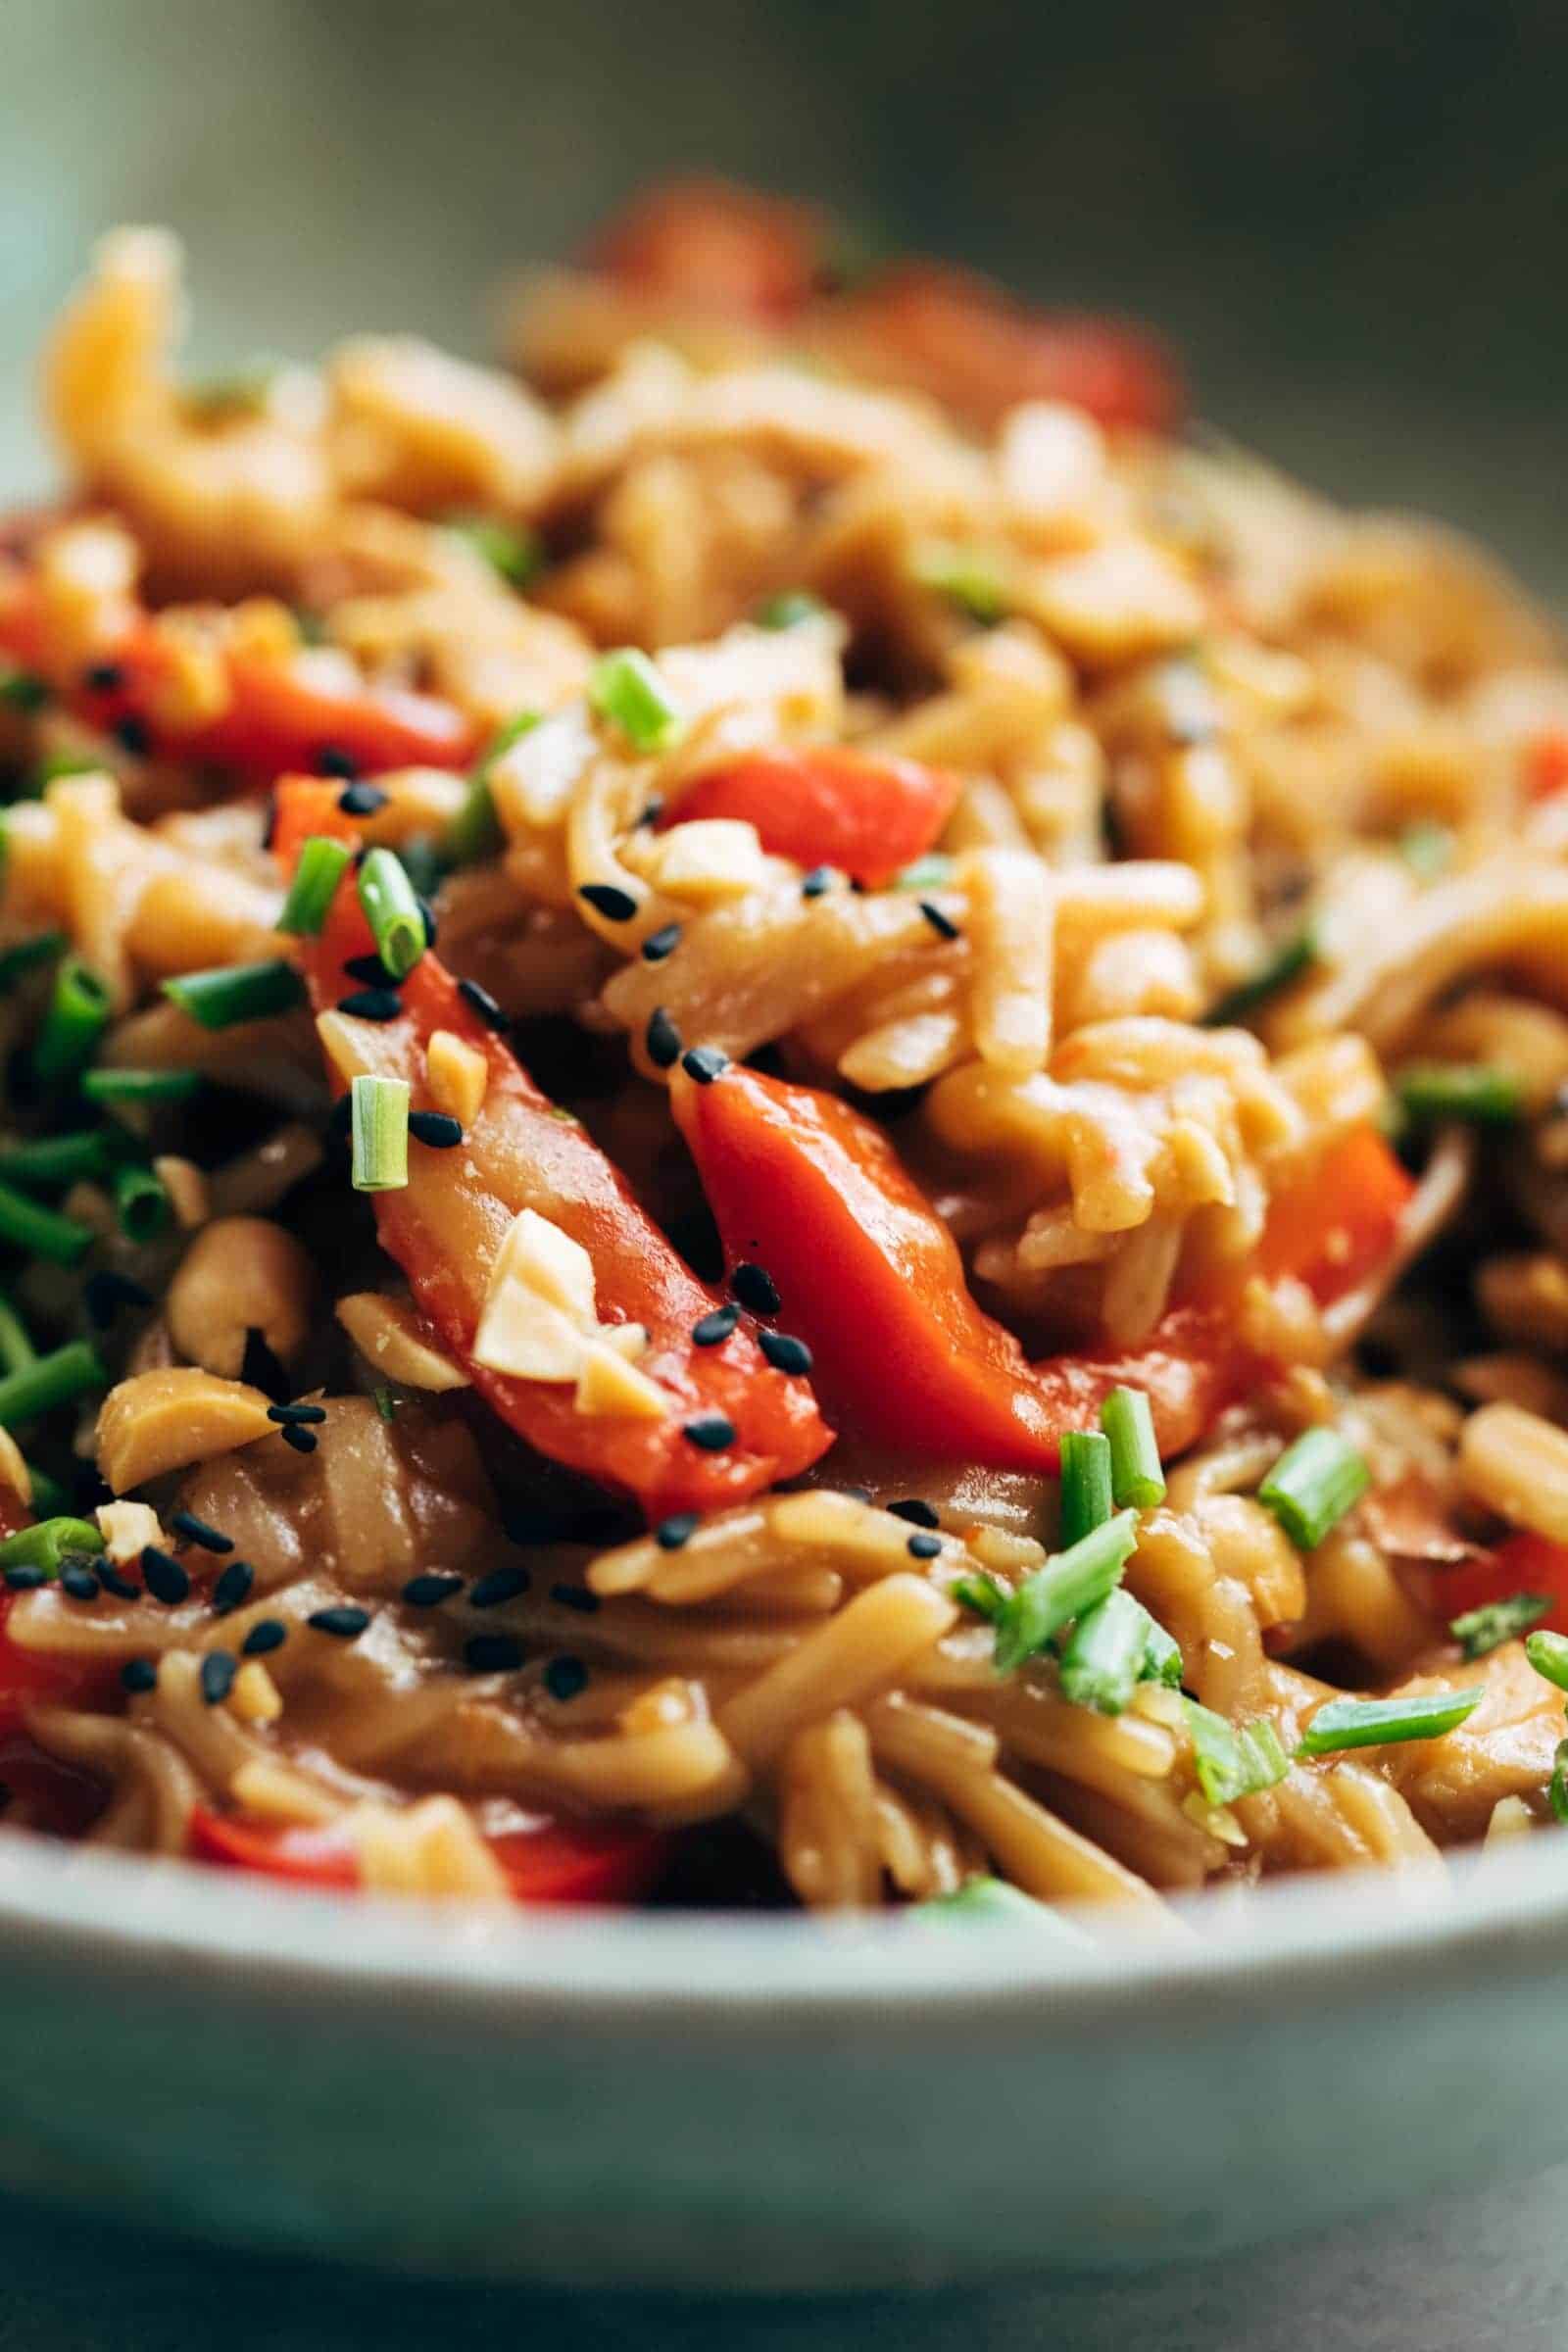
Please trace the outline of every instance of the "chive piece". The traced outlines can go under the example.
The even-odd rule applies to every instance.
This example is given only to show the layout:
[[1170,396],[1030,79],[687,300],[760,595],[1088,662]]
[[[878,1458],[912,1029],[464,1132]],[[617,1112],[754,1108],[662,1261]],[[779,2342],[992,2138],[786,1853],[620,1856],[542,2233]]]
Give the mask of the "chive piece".
[[888,887],[901,892],[915,894],[946,888],[952,881],[955,860],[946,854],[933,852],[915,859],[897,873]]
[[1109,1717],[1124,1712],[1142,1676],[1149,1643],[1150,1616],[1138,1600],[1119,1587],[1102,1601],[1080,1617],[1062,1652],[1060,1670],[1061,1690],[1069,1701]]
[[370,1192],[404,1189],[408,1182],[408,1119],[411,1090],[408,1082],[384,1076],[360,1074],[352,1079],[352,1182],[354,1189]]
[[8,1300],[0,1297],[0,1364],[7,1373],[21,1370],[36,1360],[36,1351],[23,1320]]
[[1554,1816],[1560,1826],[1568,1826],[1568,1738],[1558,1744],[1554,1754],[1553,1770],[1548,1785],[1548,1799]]
[[372,1397],[378,1416],[383,1423],[392,1424],[397,1420],[398,1400],[390,1386],[378,1385],[372,1389]]
[[1205,1802],[1217,1808],[1271,1788],[1286,1777],[1290,1763],[1273,1722],[1260,1718],[1247,1725],[1236,1725],[1189,1697],[1183,1701],[1193,1742],[1194,1768]]
[[1503,1126],[1515,1124],[1522,1113],[1522,1089],[1515,1073],[1495,1065],[1415,1062],[1405,1065],[1395,1082],[1397,1101],[1407,1118],[1424,1123],[1452,1120],[1483,1126]]
[[112,1161],[106,1139],[101,1133],[84,1130],[24,1144],[0,1153],[0,1182],[46,1188],[63,1187],[82,1179],[103,1175]]
[[1007,1601],[996,1624],[996,1669],[1007,1674],[1044,1649],[1054,1634],[1105,1598],[1118,1582],[1137,1540],[1137,1512],[1125,1510],[1090,1532],[1069,1549],[1054,1555],[1030,1577]]
[[915,583],[941,595],[974,620],[991,626],[1003,618],[1008,607],[1004,585],[996,567],[979,550],[953,541],[925,540],[914,551],[910,568]]
[[1007,1605],[1009,1596],[995,1577],[983,1571],[978,1574],[958,1578],[950,1589],[953,1597],[964,1607],[994,1624],[999,1622]]
[[180,1102],[192,1099],[205,1083],[201,1073],[187,1068],[144,1069],[102,1067],[84,1072],[80,1088],[85,1098],[99,1103],[132,1102],[151,1103]]
[[1257,1499],[1273,1512],[1298,1549],[1313,1550],[1369,1488],[1370,1472],[1365,1460],[1338,1429],[1316,1426],[1304,1433],[1280,1456],[1257,1489]]
[[1169,1689],[1180,1689],[1184,1673],[1184,1662],[1180,1646],[1166,1629],[1151,1616],[1149,1620],[1146,1652],[1140,1679],[1158,1683]]
[[108,1387],[108,1375],[96,1349],[86,1341],[74,1341],[0,1380],[0,1427],[11,1429],[23,1425],[57,1407],[72,1402],[89,1391]]
[[183,387],[182,397],[189,412],[200,422],[215,423],[260,414],[267,408],[274,384],[287,363],[261,355],[249,363],[225,373],[195,379]]
[[295,967],[282,958],[184,974],[163,982],[163,993],[205,1029],[214,1030],[273,1016],[294,1008],[305,1001],[304,983]]
[[1254,974],[1229,991],[1201,1016],[1202,1025],[1212,1027],[1230,1026],[1245,1019],[1282,989],[1291,984],[1318,960],[1320,948],[1315,925],[1307,923],[1286,940]]
[[1020,1888],[988,1875],[977,1874],[950,1892],[926,1898],[909,1906],[907,1915],[940,1923],[966,1924],[971,1921],[1020,1924],[1039,1930],[1063,1945],[1088,1950],[1092,1941],[1057,1910],[1024,1893]]
[[1400,835],[1397,844],[1399,855],[1420,880],[1430,881],[1442,874],[1451,862],[1454,846],[1454,836],[1451,827],[1426,818],[1407,825]]
[[624,648],[604,655],[595,664],[588,682],[588,700],[595,712],[617,726],[638,752],[653,753],[667,747],[679,729],[679,713],[652,661],[638,649]]
[[1568,1690],[1568,1638],[1558,1633],[1538,1631],[1530,1634],[1524,1644],[1527,1657],[1535,1670],[1561,1690]]
[[508,584],[520,590],[538,576],[546,561],[544,545],[537,533],[523,525],[508,523],[491,517],[460,515],[448,518],[445,527],[469,545]]
[[22,668],[8,668],[0,673],[0,701],[12,709],[30,714],[47,706],[51,698],[51,690],[44,679]]
[[358,887],[361,903],[372,932],[378,956],[395,981],[401,981],[415,968],[426,950],[425,924],[416,893],[402,864],[390,850],[379,847],[369,850],[358,871]]
[[67,1265],[76,1264],[91,1246],[95,1236],[92,1228],[48,1208],[0,1182],[0,1241],[11,1243],[27,1253]]
[[1452,1620],[1447,1631],[1458,1643],[1466,1660],[1474,1661],[1492,1652],[1506,1642],[1524,1634],[1541,1620],[1554,1604],[1550,1595],[1521,1592],[1470,1610]]
[[441,844],[442,855],[450,864],[465,865],[483,861],[498,854],[503,845],[503,833],[495,808],[489,776],[496,762],[518,741],[540,723],[540,712],[521,710],[501,727],[484,750],[471,776],[465,804],[448,825]]
[[110,994],[104,982],[78,956],[67,956],[57,969],[52,997],[32,1054],[34,1072],[45,1085],[59,1085],[74,1076],[90,1059],[111,1017]]
[[30,971],[62,955],[69,945],[68,934],[55,931],[40,934],[16,944],[0,955],[0,993],[6,993]]
[[[1481,1684],[1456,1692],[1427,1692],[1381,1700],[1342,1698],[1329,1701],[1317,1710],[1295,1750],[1298,1757],[1314,1757],[1343,1750],[1441,1737],[1464,1723],[1484,1695],[1486,1688]],[[1568,1643],[1564,1643],[1563,1685],[1568,1688]],[[1532,1643],[1548,1638],[1532,1635]]]
[[1105,1398],[1101,1411],[1102,1427],[1109,1444],[1111,1491],[1117,1507],[1154,1508],[1164,1500],[1167,1486],[1154,1434],[1150,1399],[1144,1391],[1119,1386]]
[[70,1554],[102,1552],[105,1539],[93,1523],[66,1515],[39,1521],[0,1542],[0,1571],[21,1568],[34,1569],[50,1577],[58,1575],[63,1560]]
[[291,887],[276,925],[279,930],[298,936],[318,936],[324,927],[339,882],[354,857],[353,844],[327,836],[317,835],[307,838],[302,847]]
[[1113,1515],[1112,1457],[1110,1442],[1103,1434],[1068,1431],[1060,1438],[1061,1494],[1060,1514],[1060,1544],[1067,1548]]
[[117,1216],[122,1233],[133,1243],[144,1244],[156,1238],[165,1230],[172,1216],[172,1203],[166,1187],[152,1169],[138,1164],[129,1164],[118,1169],[112,1182]]
[[823,615],[827,610],[821,601],[808,591],[797,589],[780,592],[759,604],[752,614],[754,625],[776,632],[791,628],[801,623]]

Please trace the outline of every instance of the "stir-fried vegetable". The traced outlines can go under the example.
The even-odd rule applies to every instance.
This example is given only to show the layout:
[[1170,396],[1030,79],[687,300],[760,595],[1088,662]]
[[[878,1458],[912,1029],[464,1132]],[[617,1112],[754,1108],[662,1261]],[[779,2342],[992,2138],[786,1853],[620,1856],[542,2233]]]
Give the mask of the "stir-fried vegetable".
[[666,823],[702,818],[739,819],[755,825],[764,850],[809,868],[832,866],[869,887],[881,887],[932,848],[950,817],[960,788],[959,778],[913,760],[830,745],[749,755],[735,763],[707,770],[667,814]]

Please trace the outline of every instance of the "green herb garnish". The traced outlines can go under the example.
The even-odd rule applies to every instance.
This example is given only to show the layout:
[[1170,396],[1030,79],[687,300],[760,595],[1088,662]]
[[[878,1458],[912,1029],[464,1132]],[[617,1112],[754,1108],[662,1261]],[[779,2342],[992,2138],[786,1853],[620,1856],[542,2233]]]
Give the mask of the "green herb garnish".
[[1466,1721],[1484,1695],[1484,1686],[1475,1686],[1456,1692],[1420,1693],[1381,1700],[1341,1697],[1327,1702],[1316,1711],[1295,1751],[1298,1757],[1313,1757],[1348,1749],[1439,1738]]
[[996,1622],[996,1668],[1002,1674],[1012,1672],[1028,1658],[1043,1651],[1055,1634],[1105,1598],[1118,1582],[1137,1540],[1137,1512],[1127,1510],[1091,1531],[1075,1544],[1048,1559],[1006,1601]]
[[1457,1616],[1449,1625],[1449,1635],[1459,1644],[1465,1659],[1473,1661],[1491,1653],[1504,1642],[1525,1633],[1552,1607],[1552,1596],[1524,1592],[1489,1603]]
[[1251,1013],[1310,968],[1319,959],[1320,944],[1315,926],[1309,922],[1286,940],[1252,976],[1233,987],[1201,1016],[1201,1025],[1212,1027],[1228,1026],[1246,1020]]
[[1167,1488],[1154,1433],[1150,1398],[1144,1391],[1119,1386],[1105,1399],[1101,1410],[1101,1424],[1109,1445],[1111,1488],[1117,1507],[1155,1508],[1164,1500]]
[[293,1009],[305,1002],[305,986],[296,968],[282,958],[184,974],[163,982],[163,993],[203,1027],[214,1030],[270,1017]]
[[638,649],[624,648],[604,655],[595,664],[588,683],[588,700],[593,710],[618,727],[638,752],[648,754],[666,748],[680,730],[679,712],[652,660]]
[[355,1190],[370,1192],[404,1189],[408,1182],[408,1124],[411,1090],[407,1081],[384,1076],[360,1074],[351,1079],[352,1184]]
[[1364,1459],[1337,1428],[1317,1427],[1306,1431],[1280,1456],[1257,1490],[1257,1499],[1273,1512],[1298,1549],[1314,1549],[1367,1490],[1371,1474]]

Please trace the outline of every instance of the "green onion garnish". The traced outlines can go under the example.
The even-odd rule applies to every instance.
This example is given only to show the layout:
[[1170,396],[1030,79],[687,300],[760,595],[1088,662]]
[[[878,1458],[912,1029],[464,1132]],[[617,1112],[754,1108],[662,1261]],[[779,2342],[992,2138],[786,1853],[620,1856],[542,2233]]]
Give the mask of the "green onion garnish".
[[0,1380],[0,1426],[16,1428],[93,1390],[108,1386],[108,1374],[95,1348],[86,1341],[74,1341]]
[[1170,1689],[1180,1689],[1184,1673],[1184,1661],[1180,1646],[1166,1629],[1151,1616],[1149,1622],[1145,1658],[1140,1679],[1158,1683]]
[[1109,1443],[1112,1492],[1117,1507],[1153,1508],[1163,1501],[1167,1489],[1152,1423],[1151,1403],[1146,1392],[1120,1386],[1105,1398],[1101,1411],[1102,1427]]
[[39,1255],[65,1265],[75,1265],[86,1252],[95,1238],[92,1228],[48,1208],[0,1182],[0,1241],[12,1244],[29,1255]]
[[756,625],[772,631],[782,631],[822,615],[828,608],[808,591],[798,589],[781,592],[765,600],[756,608],[752,616]]
[[226,373],[193,380],[184,387],[183,396],[188,411],[200,420],[211,423],[260,414],[267,408],[273,386],[286,364],[279,360],[260,357]]
[[1052,1556],[1007,1599],[996,1622],[996,1669],[1005,1675],[1042,1650],[1061,1628],[1095,1607],[1116,1586],[1137,1540],[1137,1513],[1128,1509],[1093,1530],[1070,1548]]
[[1061,1478],[1060,1518],[1060,1544],[1068,1547],[1113,1515],[1111,1442],[1102,1433],[1064,1432],[1059,1442]]
[[342,875],[353,859],[354,845],[328,836],[312,836],[304,842],[288,895],[278,919],[277,928],[289,934],[314,937],[321,933]]
[[117,1170],[113,1182],[116,1212],[122,1233],[133,1243],[144,1244],[156,1238],[168,1226],[172,1213],[172,1203],[167,1189],[152,1169],[138,1164],[127,1164]]
[[952,1596],[967,1609],[995,1624],[1005,1609],[1009,1596],[997,1580],[987,1571],[957,1579],[951,1588]]
[[36,1360],[36,1351],[24,1322],[8,1300],[0,1298],[0,1365],[8,1373],[23,1369]]
[[390,1424],[395,1423],[398,1409],[398,1399],[393,1390],[387,1385],[377,1385],[371,1392],[378,1416],[382,1422]]
[[[13,1183],[51,1189],[101,1176],[113,1162],[109,1139],[100,1131],[81,1130],[58,1136],[46,1137],[0,1152],[0,1185]],[[88,1072],[87,1081],[97,1074]]]
[[53,959],[64,952],[70,943],[65,932],[54,931],[40,934],[17,944],[0,954],[0,993],[8,992],[21,978],[40,965]]
[[458,516],[449,518],[444,526],[466,541],[507,583],[519,590],[536,578],[546,562],[544,544],[535,532],[523,525],[481,516]]
[[1524,1592],[1490,1603],[1459,1615],[1449,1624],[1449,1636],[1459,1643],[1465,1659],[1473,1661],[1491,1653],[1504,1642],[1523,1634],[1540,1621],[1553,1605],[1552,1596]]
[[358,893],[373,936],[377,955],[387,971],[399,981],[415,968],[426,950],[425,917],[402,863],[388,848],[373,848],[366,855],[358,873]]
[[1291,984],[1318,960],[1320,950],[1315,926],[1309,922],[1284,942],[1254,974],[1229,991],[1200,1017],[1202,1025],[1214,1027],[1231,1025],[1244,1020],[1278,992]]
[[1003,618],[1008,607],[1004,585],[995,566],[979,551],[951,541],[927,540],[914,551],[910,573],[918,584],[943,596],[977,622],[990,626]]
[[104,1538],[94,1523],[69,1516],[56,1516],[32,1524],[0,1542],[0,1570],[22,1567],[36,1569],[48,1576],[57,1575],[63,1559],[69,1553],[98,1553],[104,1549]]
[[1313,1757],[1348,1749],[1437,1738],[1454,1730],[1466,1720],[1485,1694],[1484,1686],[1475,1686],[1456,1692],[1418,1693],[1382,1700],[1344,1698],[1331,1700],[1318,1709],[1295,1750],[1298,1757]]
[[1450,827],[1434,820],[1418,820],[1406,826],[1400,835],[1397,844],[1399,855],[1420,880],[1429,881],[1441,875],[1451,861],[1454,846],[1454,836]]
[[35,712],[46,706],[51,698],[51,690],[46,681],[32,673],[21,668],[8,668],[0,672],[0,701],[15,710],[27,713]]
[[63,1515],[69,1496],[65,1485],[37,1464],[29,1462],[27,1466],[31,1482],[33,1506],[43,1517]]
[[946,854],[933,852],[915,859],[895,875],[888,887],[903,892],[921,893],[946,887],[953,879],[954,859]]
[[679,730],[679,712],[652,661],[638,649],[624,648],[604,655],[595,664],[588,682],[589,705],[602,717],[618,726],[639,753],[653,753],[667,747]]
[[281,958],[250,964],[219,967],[165,980],[162,992],[202,1026],[212,1031],[270,1017],[295,1008],[305,1001],[304,983],[294,966]]
[[1257,1489],[1257,1499],[1273,1512],[1298,1549],[1313,1550],[1361,1496],[1371,1482],[1368,1464],[1338,1429],[1316,1426],[1304,1433],[1280,1456]]
[[1144,1672],[1152,1619],[1139,1601],[1122,1588],[1115,1589],[1105,1599],[1080,1617],[1063,1650],[1060,1665],[1060,1689],[1070,1702],[1108,1716],[1117,1716],[1125,1710]]
[[187,1069],[145,1069],[102,1067],[84,1073],[80,1090],[88,1100],[102,1103],[166,1103],[189,1101],[199,1092],[204,1082],[201,1072]]
[[1246,1725],[1237,1725],[1188,1697],[1183,1702],[1192,1738],[1195,1771],[1205,1802],[1212,1807],[1226,1806],[1277,1785],[1287,1775],[1290,1763],[1274,1724],[1264,1717]]
[[90,1059],[111,1017],[111,998],[105,983],[80,958],[69,955],[57,968],[52,996],[33,1053],[33,1069],[45,1085],[59,1085],[75,1074]]
[[540,724],[540,713],[524,710],[502,726],[485,749],[468,783],[466,800],[442,836],[441,853],[447,863],[461,866],[480,862],[499,854],[505,837],[495,808],[490,777],[495,764],[514,744]]
[[1515,1073],[1494,1065],[1413,1062],[1404,1066],[1396,1079],[1396,1098],[1407,1118],[1426,1123],[1450,1120],[1489,1126],[1513,1125],[1519,1118],[1523,1109],[1522,1089]]
[[352,1183],[355,1190],[374,1192],[406,1188],[408,1181],[408,1123],[411,1089],[407,1082],[382,1075],[356,1075],[351,1083],[352,1151]]
[[105,763],[100,756],[79,751],[58,750],[45,756],[35,766],[30,781],[30,793],[23,797],[37,797],[52,781],[100,771]]
[[1535,1670],[1560,1689],[1568,1692],[1568,1637],[1548,1630],[1530,1633],[1524,1644],[1527,1657]]
[[1004,1881],[985,1875],[975,1875],[952,1891],[910,1905],[907,1916],[962,1924],[974,1921],[1017,1922],[1047,1933],[1055,1940],[1086,1950],[1091,1940],[1059,1912]]

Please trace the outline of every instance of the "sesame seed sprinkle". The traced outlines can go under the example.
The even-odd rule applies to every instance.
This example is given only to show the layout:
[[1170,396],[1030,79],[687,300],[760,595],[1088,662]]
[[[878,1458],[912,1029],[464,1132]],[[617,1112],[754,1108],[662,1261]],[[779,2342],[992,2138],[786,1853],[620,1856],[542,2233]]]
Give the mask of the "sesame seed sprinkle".
[[321,1424],[327,1419],[325,1408],[318,1404],[306,1402],[274,1402],[268,1407],[268,1418],[277,1424]]
[[734,1426],[726,1416],[715,1412],[697,1416],[683,1425],[683,1434],[687,1440],[704,1451],[716,1452],[724,1449],[734,1443],[736,1434]]
[[925,1529],[937,1529],[940,1525],[939,1515],[929,1502],[919,1497],[907,1497],[888,1502],[885,1506],[888,1512],[917,1527]]
[[586,1587],[559,1581],[550,1588],[550,1597],[559,1604],[583,1616],[597,1613],[601,1605],[600,1596]]
[[120,1677],[122,1687],[129,1695],[144,1694],[156,1690],[158,1681],[158,1667],[154,1660],[146,1658],[132,1658],[122,1666]]
[[812,901],[826,894],[831,886],[834,868],[824,865],[820,865],[810,870],[803,879],[801,886],[802,898]]
[[932,901],[923,899],[918,902],[919,910],[936,933],[945,940],[952,941],[960,937],[959,927]]
[[455,1574],[436,1572],[423,1572],[411,1579],[402,1589],[401,1597],[406,1604],[422,1609],[435,1607],[452,1598],[463,1590],[463,1579]]
[[642,944],[641,955],[644,959],[650,962],[662,961],[668,956],[679,943],[682,927],[674,921],[654,931]]
[[679,1057],[682,1050],[679,1031],[666,1008],[660,1006],[655,1008],[648,1022],[645,1034],[646,1049],[650,1059],[659,1069],[669,1069]]
[[681,1066],[695,1082],[705,1085],[712,1083],[728,1066],[729,1057],[718,1047],[701,1046],[689,1050],[682,1055]]
[[400,997],[391,989],[368,988],[351,993],[338,1001],[336,1009],[348,1015],[379,1023],[387,1023],[399,1017],[403,1008]]
[[188,1511],[177,1510],[171,1515],[169,1523],[172,1529],[202,1548],[218,1554],[225,1554],[234,1550],[234,1540]]
[[578,886],[578,895],[607,920],[620,922],[632,919],[638,911],[638,902],[630,893],[615,885],[605,883],[589,883]]
[[4,1585],[12,1592],[24,1592],[40,1589],[48,1580],[44,1571],[36,1566],[17,1565],[5,1569],[3,1576]]
[[509,1025],[508,1017],[493,995],[478,982],[465,978],[458,982],[459,993],[468,1006],[487,1027],[498,1032],[506,1029]]
[[763,1329],[759,1335],[759,1343],[764,1358],[775,1369],[791,1376],[805,1376],[811,1371],[813,1358],[809,1347],[797,1337]]
[[730,1290],[742,1305],[755,1314],[761,1316],[770,1316],[779,1312],[781,1297],[773,1280],[762,1267],[753,1261],[740,1260],[730,1275]]
[[214,1587],[212,1604],[216,1614],[224,1615],[241,1606],[249,1598],[254,1583],[254,1567],[244,1559],[234,1559],[224,1568]]
[[581,1693],[589,1680],[588,1671],[583,1662],[574,1656],[562,1655],[552,1659],[546,1667],[543,1679],[547,1690],[558,1702],[567,1702]]
[[315,763],[317,771],[324,776],[337,777],[347,781],[357,777],[360,771],[360,763],[347,750],[335,744],[327,743],[318,748]]
[[97,1577],[90,1568],[77,1564],[73,1564],[62,1568],[59,1579],[60,1587],[71,1598],[83,1602],[96,1601],[100,1595],[101,1588]]
[[344,813],[357,816],[368,816],[375,813],[387,804],[388,794],[371,784],[354,781],[339,797],[337,807]]
[[353,1604],[340,1604],[326,1607],[311,1613],[306,1621],[309,1627],[333,1638],[348,1641],[356,1640],[369,1627],[370,1615],[367,1609]]
[[910,1556],[918,1560],[929,1560],[939,1556],[943,1548],[941,1537],[937,1534],[923,1531],[912,1533],[907,1539],[906,1549]]
[[509,1672],[520,1667],[523,1661],[522,1647],[514,1636],[504,1634],[484,1634],[471,1637],[464,1645],[464,1661],[471,1671],[478,1673]]
[[423,1109],[409,1112],[408,1131],[415,1141],[429,1149],[444,1150],[460,1146],[464,1139],[464,1131],[460,1121],[446,1113]]
[[247,1657],[257,1657],[269,1654],[283,1645],[288,1637],[288,1626],[278,1619],[262,1619],[252,1626],[241,1642],[241,1653]]
[[209,1708],[221,1704],[231,1690],[238,1669],[238,1662],[233,1653],[225,1650],[214,1650],[203,1657],[199,1676],[202,1697]]
[[295,1451],[302,1454],[313,1454],[317,1448],[318,1441],[314,1431],[294,1424],[282,1426],[279,1433],[285,1443]]
[[739,1307],[733,1303],[726,1303],[701,1317],[692,1329],[691,1337],[697,1346],[706,1348],[718,1345],[731,1336],[739,1321]]
[[678,1550],[685,1545],[700,1524],[700,1515],[695,1512],[683,1512],[668,1515],[658,1524],[654,1532],[656,1543],[660,1548],[668,1551]]
[[161,1547],[147,1544],[142,1550],[140,1560],[146,1590],[155,1599],[168,1606],[175,1606],[187,1600],[191,1589],[189,1576],[180,1563]]
[[526,1570],[514,1565],[506,1565],[490,1572],[478,1580],[469,1591],[468,1602],[471,1607],[482,1610],[502,1605],[519,1596],[529,1589],[530,1579]]
[[100,1558],[95,1565],[95,1572],[102,1589],[116,1597],[133,1601],[143,1598],[141,1589],[111,1562]]
[[367,986],[389,990],[396,987],[396,977],[382,961],[378,954],[368,953],[346,958],[341,968],[346,974]]

